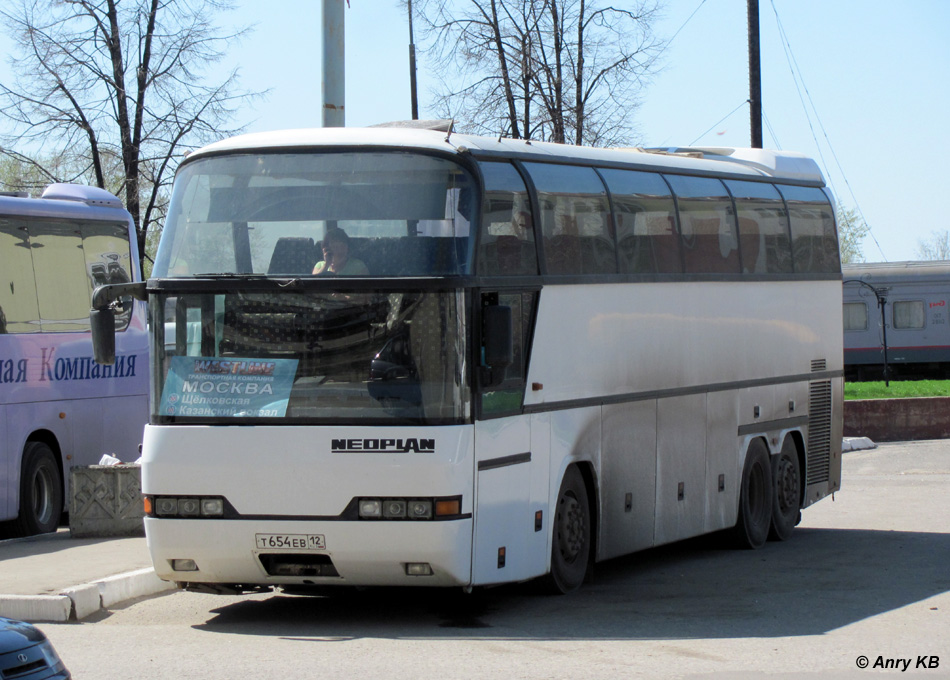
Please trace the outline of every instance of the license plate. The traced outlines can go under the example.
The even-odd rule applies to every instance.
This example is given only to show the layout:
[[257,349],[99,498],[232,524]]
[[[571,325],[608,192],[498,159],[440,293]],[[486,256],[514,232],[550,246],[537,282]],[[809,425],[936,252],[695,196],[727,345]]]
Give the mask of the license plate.
[[324,535],[302,534],[256,534],[256,545],[258,549],[282,549],[305,550],[325,550],[326,548]]

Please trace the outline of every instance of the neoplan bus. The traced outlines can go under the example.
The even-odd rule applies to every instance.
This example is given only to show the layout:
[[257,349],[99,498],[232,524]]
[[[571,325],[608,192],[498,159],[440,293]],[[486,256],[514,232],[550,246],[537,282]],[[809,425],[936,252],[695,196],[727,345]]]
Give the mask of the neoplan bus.
[[[402,129],[325,129],[259,134],[225,140],[192,153],[179,168],[152,279],[134,291],[149,300],[152,337],[151,419],[145,433],[143,478],[148,545],[158,576],[192,589],[225,592],[332,584],[450,586],[470,587],[544,577],[562,593],[581,586],[591,562],[730,527],[747,547],[789,537],[802,509],[839,488],[842,396],[841,276],[832,204],[815,163],[800,156],[759,150],[714,150],[666,153],[597,149]],[[351,261],[337,276],[311,273],[342,246]],[[109,288],[96,295],[96,327],[109,336]]]
[[28,535],[56,530],[68,495],[71,468],[96,464],[104,453],[114,453],[125,461],[136,458],[148,414],[148,342],[144,304],[123,299],[117,314],[117,360],[109,367],[94,362],[89,319],[89,300],[95,286],[135,281],[139,271],[132,218],[115,195],[94,187],[54,183],[37,199],[11,195],[0,196],[0,453],[0,521],[6,521],[5,534]]

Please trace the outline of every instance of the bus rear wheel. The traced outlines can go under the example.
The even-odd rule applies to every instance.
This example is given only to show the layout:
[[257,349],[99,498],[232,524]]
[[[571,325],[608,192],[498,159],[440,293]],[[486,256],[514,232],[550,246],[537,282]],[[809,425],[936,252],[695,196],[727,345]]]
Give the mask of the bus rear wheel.
[[582,475],[576,466],[570,466],[566,471],[560,487],[554,519],[552,546],[551,571],[547,578],[548,589],[555,593],[566,594],[579,588],[585,579],[591,554],[591,515],[588,494]]
[[28,442],[25,448],[21,468],[19,514],[14,523],[14,531],[17,535],[26,536],[51,532],[57,529],[63,509],[63,489],[59,465],[50,447],[42,442]]
[[800,516],[801,490],[801,484],[800,463],[797,448],[792,437],[786,437],[779,455],[773,458],[772,471],[774,486],[771,526],[769,539],[783,541],[789,538]]
[[768,538],[772,519],[773,496],[772,471],[767,447],[760,438],[751,442],[747,451],[742,474],[737,524],[734,529],[734,535],[739,547],[755,549],[762,547]]

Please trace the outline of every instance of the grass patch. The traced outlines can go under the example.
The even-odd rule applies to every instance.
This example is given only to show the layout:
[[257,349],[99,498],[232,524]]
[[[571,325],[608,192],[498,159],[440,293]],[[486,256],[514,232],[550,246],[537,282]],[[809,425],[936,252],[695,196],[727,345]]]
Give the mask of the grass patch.
[[950,381],[946,380],[895,381],[891,380],[889,388],[884,382],[845,382],[844,394],[845,400],[897,398],[935,397],[950,396]]

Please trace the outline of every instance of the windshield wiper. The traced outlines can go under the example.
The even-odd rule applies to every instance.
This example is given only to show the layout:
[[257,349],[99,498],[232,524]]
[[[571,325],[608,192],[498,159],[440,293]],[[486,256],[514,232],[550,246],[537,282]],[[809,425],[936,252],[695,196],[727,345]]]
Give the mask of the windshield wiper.
[[208,273],[199,273],[190,275],[195,278],[224,278],[228,279],[245,278],[267,278],[267,274],[251,273],[216,272],[210,272]]

